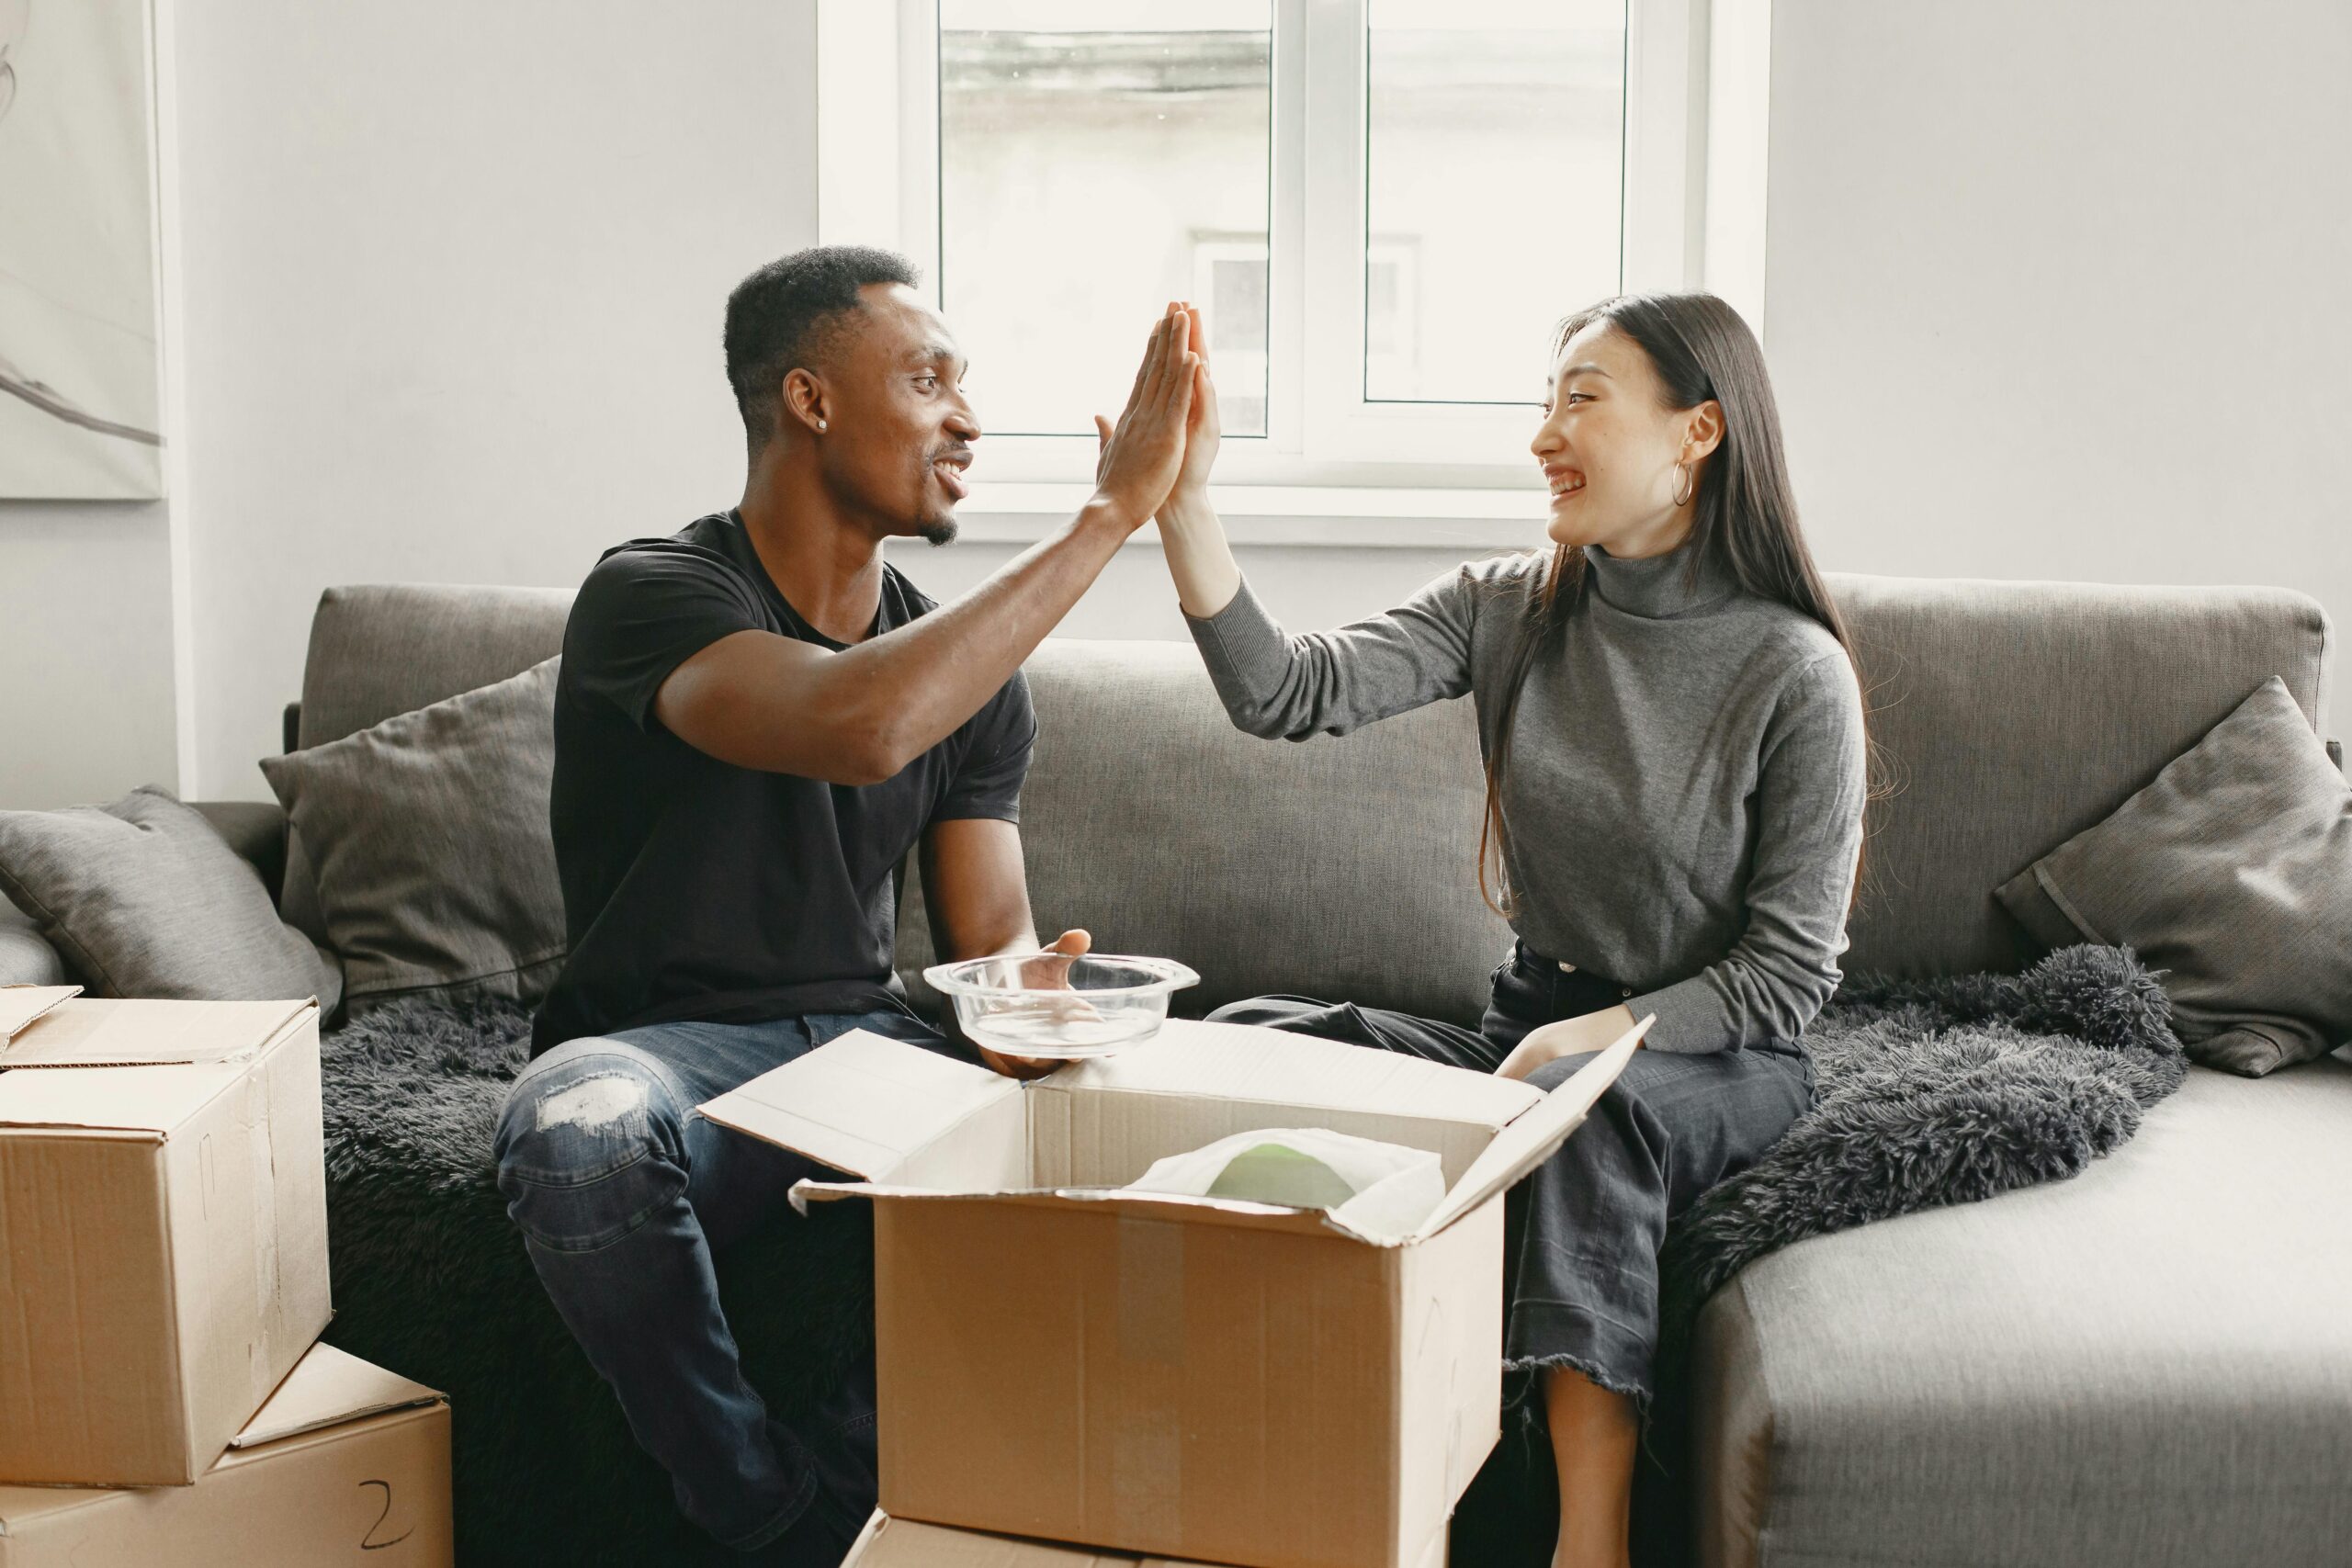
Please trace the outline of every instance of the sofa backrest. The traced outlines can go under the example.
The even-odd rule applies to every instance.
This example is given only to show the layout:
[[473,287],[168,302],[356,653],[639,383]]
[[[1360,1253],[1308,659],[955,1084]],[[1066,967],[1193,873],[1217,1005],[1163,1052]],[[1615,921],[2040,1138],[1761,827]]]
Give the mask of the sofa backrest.
[[[1474,1021],[1509,934],[1476,893],[1475,860],[1483,788],[1468,702],[1443,704],[1342,739],[1292,745],[1254,740],[1227,725],[1189,644],[1049,640],[1030,661],[1041,735],[1023,811],[1033,900],[1043,933],[1083,924],[1103,948],[1182,957],[1204,975],[1186,1010],[1262,991],[1292,989]],[[1848,968],[1917,974],[2016,968],[2030,953],[1990,895],[1998,883],[2117,807],[2274,673],[2317,727],[2324,716],[2331,631],[2318,604],[2293,591],[1938,581],[1832,575],[1860,649],[1886,792],[1874,801]],[[560,650],[568,591],[401,586],[334,589],[321,601],[303,682],[300,741],[311,746],[515,672]],[[928,960],[925,922],[911,917],[899,932],[902,967]],[[304,898],[288,866],[288,918]]]

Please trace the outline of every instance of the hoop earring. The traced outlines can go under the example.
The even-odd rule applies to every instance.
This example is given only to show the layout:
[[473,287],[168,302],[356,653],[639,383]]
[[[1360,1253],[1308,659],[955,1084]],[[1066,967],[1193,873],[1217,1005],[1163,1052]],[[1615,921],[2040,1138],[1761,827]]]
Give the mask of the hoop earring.
[[1673,504],[1679,507],[1689,502],[1695,492],[1695,478],[1691,475],[1688,463],[1679,462],[1675,466],[1676,481],[1672,492]]

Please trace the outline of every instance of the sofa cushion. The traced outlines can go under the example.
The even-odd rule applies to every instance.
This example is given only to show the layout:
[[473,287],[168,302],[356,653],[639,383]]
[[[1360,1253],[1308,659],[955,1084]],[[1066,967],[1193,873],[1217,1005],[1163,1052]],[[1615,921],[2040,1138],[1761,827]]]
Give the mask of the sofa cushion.
[[[1023,802],[1023,834],[1032,901],[1041,932],[1084,926],[1101,951],[1180,957],[1204,977],[1175,1004],[1191,1015],[1251,994],[1311,989],[1319,995],[1476,1024],[1510,932],[1481,899],[1475,870],[1484,784],[1470,702],[1442,702],[1347,736],[1298,745],[1248,737],[1232,727],[1191,644],[1052,639],[1026,665],[1040,728]],[[928,961],[929,933],[910,908],[899,925],[902,975]]]
[[1834,574],[1827,580],[1855,637],[1885,790],[1870,807],[1860,903],[1852,919],[1846,969],[1914,976],[2020,969],[2037,951],[1994,899],[1992,891],[2047,851],[2107,817],[2275,673],[2314,730],[2324,713],[2329,624],[2319,604],[2286,589],[2112,587],[2093,584],[1918,580]]
[[1893,1562],[2100,1568],[2246,1562],[2281,1568],[2339,1563],[2352,1530],[2352,1494],[2341,1462],[2352,1441],[2352,1208],[2335,1199],[2352,1185],[2352,1064],[2337,1056],[2261,1084],[2199,1066],[2180,1091],[2148,1111],[2136,1139],[2071,1180],[1804,1242],[1750,1266],[1702,1314],[1693,1377],[1705,1563],[1820,1568]]
[[[1889,790],[1871,804],[1863,889],[1844,966],[1908,976],[2021,968],[2035,953],[1991,892],[2052,846],[2105,818],[2274,672],[2315,728],[2324,711],[2328,623],[2317,602],[2293,591],[1917,580],[1833,574],[1828,582],[1856,635]],[[1339,943],[1418,923],[1430,966],[1384,994],[1431,997],[1457,1017],[1493,965],[1486,955],[1430,994],[1421,983],[1440,966],[1498,951],[1499,926],[1473,894],[1464,900],[1451,861],[1464,839],[1475,846],[1479,799],[1467,716],[1416,716],[1294,749],[1226,734],[1189,645],[1046,643],[1030,663],[1043,731],[1031,798],[1057,795],[1056,733],[1074,772],[1119,773],[1109,814],[1151,812],[1155,831],[1089,840],[1102,881],[1165,882],[1196,912],[1232,896],[1262,913],[1261,866],[1224,843],[1224,829],[1268,812],[1286,844],[1322,810],[1339,826],[1366,820],[1356,776],[1340,763],[1426,744],[1442,753],[1412,760],[1447,782],[1431,791],[1385,790],[1377,802],[1414,845],[1404,866],[1382,880],[1398,908],[1373,912],[1310,896],[1280,926],[1243,925],[1253,938],[1331,925]],[[547,589],[412,586],[332,589],[313,622],[299,729],[311,746],[514,672],[558,652],[571,593]],[[1332,996],[1397,958],[1396,947],[1302,949],[1294,942],[1254,972]],[[1217,741],[1194,772],[1196,748],[1154,743],[1160,776],[1114,769],[1078,721],[1093,720],[1127,747],[1163,716],[1188,738]],[[313,902],[300,835],[290,845],[285,909],[298,922]],[[1096,686],[1038,683],[1057,660],[1116,682]],[[903,969],[929,953],[919,919],[901,926]],[[1052,829],[1032,815],[1025,829],[1035,873]],[[1300,864],[1274,862],[1274,876],[1298,891]],[[1210,859],[1187,864],[1172,850],[1206,843]],[[1309,847],[1316,866],[1340,858],[1336,843]],[[1065,919],[1062,903],[1039,902],[1041,922]],[[1169,930],[1190,936],[1192,915]]]
[[2165,973],[2178,1035],[2193,1059],[2250,1077],[2320,1056],[2352,1036],[2352,790],[2275,677],[2112,815],[2050,852],[1997,890],[2000,899],[2037,940],[2053,948],[2081,942],[2128,944]]
[[313,865],[325,928],[345,967],[347,1007],[356,1012],[399,996],[465,993],[534,1002],[551,986],[566,948],[563,911],[548,826],[556,660],[552,659],[514,676],[329,742],[261,762]]
[[76,980],[100,997],[268,1000],[315,998],[332,1013],[341,988],[337,969],[303,935],[280,921],[258,871],[228,844],[204,817],[161,788],[150,785],[103,807],[0,813],[0,891],[31,919]]
[[[313,618],[288,752],[341,739],[382,721],[506,678],[559,653],[573,593],[571,590],[401,584],[330,588],[323,593]],[[296,831],[288,833],[282,899],[283,917],[323,943],[329,939],[317,887],[313,856]]]

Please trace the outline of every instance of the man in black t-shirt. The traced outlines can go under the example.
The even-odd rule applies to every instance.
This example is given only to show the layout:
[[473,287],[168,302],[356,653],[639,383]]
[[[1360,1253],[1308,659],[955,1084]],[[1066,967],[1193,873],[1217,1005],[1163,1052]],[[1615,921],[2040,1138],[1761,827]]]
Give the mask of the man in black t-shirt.
[[[1125,412],[1105,438],[1096,493],[1069,524],[952,604],[935,606],[882,558],[886,537],[949,540],[979,424],[961,389],[964,361],[902,258],[866,249],[819,248],[761,268],[729,297],[725,339],[729,375],[748,431],[749,478],[737,508],[606,552],[582,584],[567,628],[558,685],[551,819],[571,949],[496,1130],[499,1182],[543,1284],[694,1522],[725,1545],[775,1562],[836,1564],[874,1503],[874,1411],[870,1362],[799,1431],[772,1417],[742,1375],[717,1292],[710,1255],[773,1213],[811,1163],[692,1115],[694,1106],[855,1027],[968,1055],[910,1012],[893,972],[895,867],[915,852],[942,960],[1035,948],[1016,816],[1035,727],[1020,665],[1169,492],[1185,455],[1199,367],[1196,320],[1174,304],[1154,328]],[[1056,948],[1083,953],[1085,932],[1069,931]],[[1002,1072],[1035,1068],[978,1052]]]

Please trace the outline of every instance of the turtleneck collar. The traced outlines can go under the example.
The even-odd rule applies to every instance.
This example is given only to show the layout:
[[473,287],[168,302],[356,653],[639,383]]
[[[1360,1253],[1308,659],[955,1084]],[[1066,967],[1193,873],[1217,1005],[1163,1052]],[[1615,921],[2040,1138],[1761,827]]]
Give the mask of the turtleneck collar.
[[1668,618],[1713,605],[1738,592],[1737,579],[1717,551],[1699,554],[1690,539],[1661,556],[1637,559],[1612,558],[1600,545],[1586,545],[1583,554],[1598,595],[1614,610],[1645,618]]

